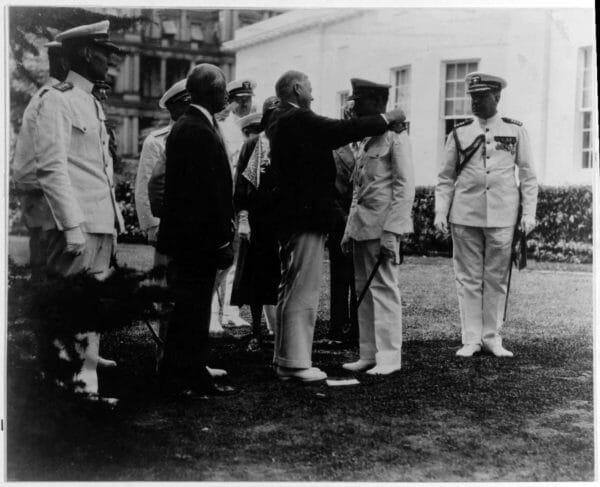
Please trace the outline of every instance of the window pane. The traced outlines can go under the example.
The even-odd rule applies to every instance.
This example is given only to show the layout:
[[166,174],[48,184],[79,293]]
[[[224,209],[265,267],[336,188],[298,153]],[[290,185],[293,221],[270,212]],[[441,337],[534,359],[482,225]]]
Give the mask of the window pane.
[[454,105],[453,101],[446,101],[445,104],[445,114],[450,116],[453,115]]
[[446,83],[446,91],[445,98],[453,98],[455,95],[455,87],[454,83]]
[[466,65],[464,64],[460,64],[458,65],[457,74],[457,78],[463,80],[466,74]]
[[467,96],[466,91],[466,89],[464,81],[461,81],[456,83],[456,95],[454,96],[461,97],[465,97]]
[[582,154],[582,168],[590,168],[591,166],[591,152],[587,151],[584,151]]
[[589,149],[590,147],[590,138],[591,140],[590,134],[591,136],[590,131],[584,131],[583,134],[583,139],[582,148],[585,149]]
[[477,71],[477,67],[478,63],[474,62],[468,64],[468,73],[472,72]]
[[456,75],[456,65],[454,64],[448,64],[447,67],[447,77],[446,75],[447,80],[451,80],[455,79]]
[[199,24],[191,24],[191,39],[197,41],[203,41],[204,39],[202,28],[203,27]]
[[590,129],[591,127],[591,112],[583,112],[583,128],[586,129]]
[[588,68],[590,65],[590,50],[587,48],[583,48],[583,65],[584,69]]
[[456,100],[454,103],[454,114],[459,116],[464,114],[464,100]]

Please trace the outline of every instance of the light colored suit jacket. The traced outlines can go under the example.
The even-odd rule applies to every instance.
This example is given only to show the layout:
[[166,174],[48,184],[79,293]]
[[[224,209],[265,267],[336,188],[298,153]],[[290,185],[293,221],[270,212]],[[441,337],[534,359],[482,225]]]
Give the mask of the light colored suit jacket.
[[[156,130],[150,133],[145,139],[143,144],[139,162],[135,185],[135,199],[136,211],[140,227],[144,231],[159,225],[160,219],[153,216],[151,210],[148,191],[148,184],[153,173],[154,168],[158,166],[164,166],[166,159],[165,151],[166,139],[172,127],[172,122],[169,125]],[[164,172],[164,168],[160,171]]]
[[410,141],[406,131],[399,134],[389,131],[381,135],[365,139],[363,147],[358,156],[354,175],[352,203],[345,232],[348,237],[358,241],[378,239],[385,230],[399,235],[413,232],[412,209],[415,193]]
[[19,194],[19,199],[22,213],[28,228],[40,228],[47,222],[53,221],[51,212],[36,175],[36,168],[34,144],[35,117],[42,98],[53,86],[60,83],[58,79],[49,77],[45,84],[33,95],[23,114],[22,123],[18,136],[12,163],[13,169],[13,179]]
[[535,218],[538,189],[527,132],[520,122],[497,115],[487,120],[475,119],[455,129],[462,149],[467,149],[480,135],[485,139],[457,176],[457,164],[459,160],[459,153],[452,132],[447,139],[445,153],[438,176],[438,182],[435,195],[435,207],[436,215],[449,216],[450,223],[479,227],[506,227],[515,226],[519,203],[518,180],[521,185],[523,217]]
[[111,234],[116,230],[124,230],[122,215],[114,194],[113,181],[113,163],[109,150],[109,138],[105,125],[105,115],[100,104],[92,94],[93,84],[75,72],[70,71],[65,82],[52,88],[42,98],[35,117],[34,144],[37,177],[52,212],[53,221],[43,225],[44,229],[56,228],[61,231],[79,226],[84,232]]

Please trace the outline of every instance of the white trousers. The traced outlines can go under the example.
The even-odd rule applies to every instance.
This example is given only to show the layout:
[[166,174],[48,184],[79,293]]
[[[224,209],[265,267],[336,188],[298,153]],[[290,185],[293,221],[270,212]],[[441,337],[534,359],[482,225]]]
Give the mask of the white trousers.
[[463,344],[501,345],[502,341],[499,332],[502,325],[508,280],[508,275],[514,227],[485,228],[452,224],[453,260],[461,320]]
[[274,339],[274,363],[283,367],[298,368],[307,368],[311,367],[312,346],[318,306],[324,253],[325,235],[320,233],[300,233],[291,237],[280,249],[282,275],[279,291],[277,309],[277,320]]
[[[359,339],[360,359],[374,361],[379,365],[401,365],[402,329],[402,309],[398,275],[398,266],[393,264],[389,258],[384,258],[365,294],[364,298],[358,309]],[[356,291],[359,297],[380,255],[380,239],[375,240],[354,241],[353,252]]]

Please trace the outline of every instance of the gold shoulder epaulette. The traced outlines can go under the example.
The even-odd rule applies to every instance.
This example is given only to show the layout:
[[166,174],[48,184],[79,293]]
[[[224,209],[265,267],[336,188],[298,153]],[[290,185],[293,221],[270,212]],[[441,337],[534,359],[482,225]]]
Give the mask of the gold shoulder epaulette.
[[524,125],[520,121],[506,117],[502,117],[502,120],[506,123],[514,124],[520,126]]
[[53,85],[53,88],[58,90],[62,92],[65,92],[72,89],[74,86],[72,83],[68,82],[64,81],[66,82],[61,82],[55,85]]
[[459,123],[454,126],[455,129],[458,128],[469,125],[469,124],[473,123],[474,118],[469,118],[471,119],[467,119]]

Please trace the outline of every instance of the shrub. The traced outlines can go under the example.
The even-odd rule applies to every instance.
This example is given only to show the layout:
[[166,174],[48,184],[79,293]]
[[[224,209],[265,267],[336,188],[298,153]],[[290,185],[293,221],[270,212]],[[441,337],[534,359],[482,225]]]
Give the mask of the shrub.
[[[528,237],[528,254],[535,259],[561,262],[592,263],[593,251],[592,240],[593,230],[592,207],[592,189],[588,186],[552,187],[540,186],[537,210],[537,227]],[[436,231],[433,225],[435,189],[433,186],[417,187],[413,208],[414,232],[407,240],[404,247],[405,253],[425,255],[439,253],[450,254],[452,250],[451,238]],[[119,236],[119,242],[128,243],[145,243],[147,239],[139,227],[135,208],[133,182],[124,178],[116,184],[115,192],[125,221],[125,232]],[[21,233],[23,229],[20,223],[18,205],[11,203],[10,217],[11,233]]]
[[[593,234],[592,203],[592,188],[587,186],[555,187],[547,187],[541,186],[539,190],[537,212],[537,226],[528,238],[528,252],[530,256],[540,260],[547,260],[560,262],[587,263],[592,262],[593,252],[592,238]],[[426,254],[433,252],[451,253],[451,239],[442,235],[434,229],[434,187],[417,187],[416,192],[413,213],[415,232],[407,241],[405,247],[407,253]]]

